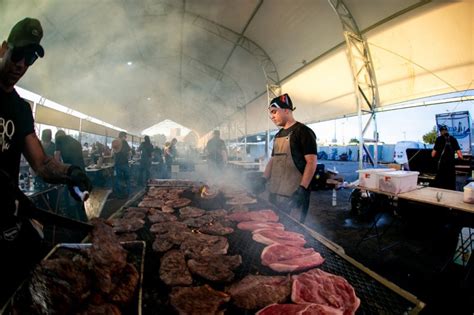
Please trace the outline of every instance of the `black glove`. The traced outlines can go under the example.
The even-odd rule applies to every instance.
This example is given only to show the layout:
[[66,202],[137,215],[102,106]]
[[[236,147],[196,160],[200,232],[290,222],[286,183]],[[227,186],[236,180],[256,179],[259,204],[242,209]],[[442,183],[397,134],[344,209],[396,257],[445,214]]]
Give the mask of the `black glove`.
[[78,201],[82,201],[80,196],[74,191],[74,187],[78,187],[80,191],[84,192],[86,191],[91,192],[93,187],[91,182],[84,171],[80,168],[76,166],[72,165],[68,168],[67,174],[68,180],[67,178],[67,183],[69,191],[72,197]]
[[290,203],[291,207],[295,207],[298,208],[304,205],[309,201],[310,195],[310,189],[307,189],[300,185],[291,197],[291,199]]
[[264,192],[266,188],[266,184],[267,180],[266,178],[262,176],[263,177],[256,178],[254,182],[252,184],[252,192],[256,195],[260,194]]

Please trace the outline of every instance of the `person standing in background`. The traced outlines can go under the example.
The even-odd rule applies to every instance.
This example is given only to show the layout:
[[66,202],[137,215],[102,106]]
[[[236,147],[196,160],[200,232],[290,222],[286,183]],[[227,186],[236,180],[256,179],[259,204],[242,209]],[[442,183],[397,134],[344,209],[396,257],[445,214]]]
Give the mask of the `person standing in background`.
[[53,158],[56,150],[56,146],[54,142],[52,140],[52,130],[50,129],[44,129],[42,132],[41,139],[41,143],[43,147],[45,154]]
[[126,140],[127,136],[127,133],[123,131],[120,131],[118,139],[113,140],[112,147],[114,153],[115,171],[115,175],[114,189],[117,197],[122,198],[127,198],[130,193],[130,172],[129,161],[131,150],[130,146]]
[[58,161],[62,160],[64,163],[76,165],[84,171],[85,169],[85,165],[82,152],[82,146],[79,141],[70,136],[65,134],[64,130],[58,130],[55,135],[56,149],[55,153],[55,157]]
[[[85,172],[85,164],[82,151],[82,147],[79,141],[70,136],[65,134],[64,130],[58,130],[55,135],[56,149],[54,154],[57,161],[61,161],[67,164],[77,165],[81,170]],[[82,202],[70,202],[66,195],[64,199],[67,210],[66,214],[70,217],[83,221],[88,221],[88,219],[84,206]]]
[[164,157],[166,166],[167,174],[166,178],[171,178],[171,167],[175,158],[176,158],[177,154],[176,143],[177,145],[177,140],[178,139],[174,138],[170,141],[172,142],[167,142],[165,143],[164,152]]
[[141,153],[139,173],[138,180],[138,185],[145,185],[150,177],[150,172],[152,155],[153,151],[153,146],[151,143],[150,138],[149,136],[145,136],[143,141],[140,145],[138,149]]
[[211,172],[216,171],[222,170],[224,165],[227,163],[227,149],[224,141],[220,137],[220,130],[213,130],[213,136],[208,142],[205,149],[207,153],[208,167]]
[[456,190],[456,183],[455,160],[455,153],[461,161],[463,158],[458,141],[448,133],[447,125],[441,125],[439,128],[440,132],[440,136],[438,136],[431,154],[433,158],[437,159],[438,166],[434,184],[435,187],[452,190]]
[[288,93],[275,98],[270,102],[269,111],[271,119],[275,125],[281,128],[275,137],[272,154],[272,156],[265,169],[262,179],[261,187],[265,188],[265,183],[269,180],[270,201],[289,211],[293,208],[298,208],[301,210],[300,217],[300,222],[304,223],[308,212],[310,199],[311,185],[317,166],[317,149],[315,133],[307,126],[295,120],[293,116],[294,107]]

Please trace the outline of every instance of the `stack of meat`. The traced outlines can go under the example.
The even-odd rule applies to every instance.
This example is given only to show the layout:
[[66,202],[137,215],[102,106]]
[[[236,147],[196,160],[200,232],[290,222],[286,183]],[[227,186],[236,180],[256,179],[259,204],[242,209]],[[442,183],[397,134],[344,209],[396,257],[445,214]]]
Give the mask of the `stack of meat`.
[[[290,294],[290,290],[283,290],[284,285],[263,285],[257,280],[270,283],[278,280],[273,277],[260,276],[260,279],[255,279],[247,277],[229,289],[233,302],[240,307],[248,309],[255,309],[259,307],[265,307],[257,314],[354,314],[360,304],[360,300],[356,297],[354,289],[344,278],[325,272],[319,269],[312,269],[301,274],[292,276],[292,280],[291,299],[295,304],[278,304],[286,301]],[[232,220],[240,222],[236,225],[239,229],[252,232],[252,239],[268,246],[264,248],[261,254],[262,265],[267,266],[276,272],[295,272],[309,269],[323,264],[324,260],[319,253],[312,248],[305,248],[306,241],[303,235],[295,232],[285,231],[284,226],[277,222],[280,217],[270,209],[256,211],[233,213],[227,217]],[[268,287],[281,289],[261,295]],[[260,303],[245,303],[241,301],[259,301]],[[265,296],[271,297],[269,301]]]
[[25,286],[27,293],[19,294],[20,299],[27,299],[18,302],[16,313],[23,314],[121,314],[121,308],[128,306],[135,294],[140,276],[135,266],[127,261],[127,253],[118,241],[111,227],[102,220],[96,219],[92,221],[94,228],[91,233],[92,245],[88,251],[77,254],[72,257],[60,257],[42,261],[33,272],[32,278]]
[[262,265],[267,266],[273,270],[279,272],[293,272],[307,269],[321,265],[324,261],[320,254],[316,252],[313,248],[304,248],[306,241],[303,235],[295,232],[285,231],[283,225],[277,222],[279,219],[278,215],[271,209],[264,209],[255,211],[233,213],[227,217],[231,220],[239,222],[237,227],[242,230],[251,231],[253,240],[268,245],[263,250],[261,255]]

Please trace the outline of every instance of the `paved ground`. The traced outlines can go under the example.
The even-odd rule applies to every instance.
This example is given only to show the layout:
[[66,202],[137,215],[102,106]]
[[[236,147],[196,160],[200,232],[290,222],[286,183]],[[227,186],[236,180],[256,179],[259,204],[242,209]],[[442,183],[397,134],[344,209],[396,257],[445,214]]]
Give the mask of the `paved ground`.
[[[351,211],[350,197],[352,189],[342,189],[337,191],[337,206],[332,206],[332,189],[312,192],[310,209],[305,224],[344,248],[346,253],[368,267],[416,296],[428,305],[421,314],[474,314],[474,284],[462,281],[465,274],[464,268],[451,263],[443,270],[443,266],[451,255],[450,251],[454,246],[446,242],[451,227],[446,224],[450,215],[442,209],[422,207],[418,205],[404,204],[399,206],[401,214],[394,215],[391,207],[383,200],[377,209],[383,211],[377,227],[382,231],[391,226],[378,244],[375,239],[370,239],[358,244],[373,222],[374,211],[367,211],[357,214]],[[329,169],[336,168],[348,183],[358,178],[356,171],[359,165],[355,162],[321,161]],[[108,217],[128,200],[126,199],[117,199],[112,195],[104,208],[102,217]],[[389,249],[380,251],[378,248],[396,244]],[[227,181],[235,180],[231,177],[225,176]],[[133,186],[135,193],[139,188]]]

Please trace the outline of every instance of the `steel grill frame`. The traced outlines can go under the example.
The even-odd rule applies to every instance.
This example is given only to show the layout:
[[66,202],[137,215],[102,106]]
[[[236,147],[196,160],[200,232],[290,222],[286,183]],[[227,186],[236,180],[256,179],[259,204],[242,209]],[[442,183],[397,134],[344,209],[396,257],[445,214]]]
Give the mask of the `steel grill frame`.
[[[362,303],[355,314],[418,314],[425,304],[414,296],[376,274],[343,253],[337,246],[295,220],[274,205],[262,199],[257,199],[257,203],[248,205],[249,211],[272,208],[280,217],[279,222],[283,224],[286,230],[303,234],[307,242],[305,247],[311,247],[321,254],[325,261],[319,268],[327,272],[344,277],[354,288]],[[279,273],[261,264],[260,254],[266,245],[253,241],[251,232],[238,229],[235,223],[234,233],[225,236],[229,242],[228,255],[240,254],[242,258],[242,265],[235,270],[235,278],[232,282],[233,284],[249,274],[274,275],[298,274],[302,272],[288,273]],[[159,262],[162,254],[152,252],[151,246],[147,246],[147,259],[154,261],[155,267],[144,265],[155,270],[156,276],[150,276],[145,270],[144,315],[151,311],[162,311],[175,313],[168,301],[169,288],[161,282],[158,276]],[[209,283],[214,289],[224,291],[227,285],[213,283],[200,278],[193,275],[193,287]],[[230,302],[227,306],[225,314],[254,314],[254,311],[243,310],[235,306]],[[130,206],[136,206],[145,194],[141,193],[137,195],[111,217],[118,217],[123,209]],[[150,232],[145,233],[139,233],[139,237],[148,242],[153,242],[153,237]],[[154,184],[153,186],[164,188],[190,188],[179,185],[162,186]],[[160,299],[159,303],[149,303],[149,298]],[[149,292],[151,296],[147,298],[146,290],[154,288],[153,292]],[[192,205],[199,206],[199,202],[194,199]],[[189,195],[185,197],[193,197]]]

